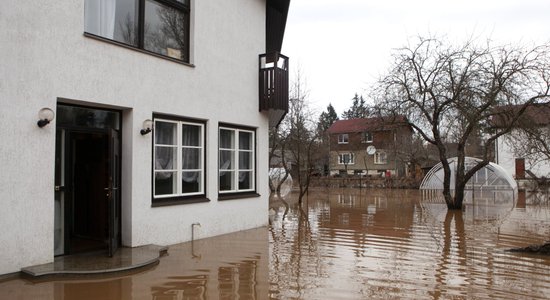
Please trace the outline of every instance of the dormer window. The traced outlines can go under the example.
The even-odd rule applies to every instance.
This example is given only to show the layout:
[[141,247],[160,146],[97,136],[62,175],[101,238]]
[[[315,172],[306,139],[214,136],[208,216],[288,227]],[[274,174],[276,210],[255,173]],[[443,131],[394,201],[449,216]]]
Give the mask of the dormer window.
[[349,140],[349,135],[347,134],[340,134],[338,137],[338,143],[341,144],[348,144]]

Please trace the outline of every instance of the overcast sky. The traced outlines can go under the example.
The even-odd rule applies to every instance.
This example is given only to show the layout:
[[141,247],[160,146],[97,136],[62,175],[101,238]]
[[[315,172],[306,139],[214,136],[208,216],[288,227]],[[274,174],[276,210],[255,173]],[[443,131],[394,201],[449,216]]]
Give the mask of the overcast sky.
[[319,112],[324,111],[329,103],[333,105],[339,115],[350,107],[355,93],[366,95],[365,89],[389,68],[391,50],[404,46],[418,36],[444,36],[451,40],[463,42],[471,37],[483,41],[489,38],[499,44],[510,43],[531,46],[550,41],[550,0],[350,0],[291,0],[282,53],[290,57],[291,78],[298,68],[306,82],[312,107]]

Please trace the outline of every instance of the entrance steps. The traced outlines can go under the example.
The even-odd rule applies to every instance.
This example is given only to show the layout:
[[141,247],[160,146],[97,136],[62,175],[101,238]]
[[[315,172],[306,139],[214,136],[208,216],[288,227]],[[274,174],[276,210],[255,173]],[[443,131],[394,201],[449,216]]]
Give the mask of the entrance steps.
[[54,262],[45,264],[22,268],[21,271],[23,275],[34,277],[56,276],[63,275],[106,275],[111,273],[126,272],[150,266],[159,262],[161,256],[167,254],[168,247],[155,245],[147,245],[133,248],[123,247],[119,248],[112,257],[108,257],[105,251],[89,253],[55,257]]

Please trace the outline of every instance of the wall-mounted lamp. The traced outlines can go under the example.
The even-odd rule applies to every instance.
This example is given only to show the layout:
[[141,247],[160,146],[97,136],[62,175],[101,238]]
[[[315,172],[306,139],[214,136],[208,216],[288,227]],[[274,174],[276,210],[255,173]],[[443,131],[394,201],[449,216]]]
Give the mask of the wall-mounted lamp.
[[149,119],[145,119],[147,120],[143,121],[142,127],[143,127],[140,131],[141,135],[145,135],[151,132],[153,127],[153,121]]
[[38,127],[42,128],[43,127],[50,123],[54,118],[55,116],[55,114],[52,109],[48,108],[43,108],[39,110],[38,115],[39,119],[37,122]]

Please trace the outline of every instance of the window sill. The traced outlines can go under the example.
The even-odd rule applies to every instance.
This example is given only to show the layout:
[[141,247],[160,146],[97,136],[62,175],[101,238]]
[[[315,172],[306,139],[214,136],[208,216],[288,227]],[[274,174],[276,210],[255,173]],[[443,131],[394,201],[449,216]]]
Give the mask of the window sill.
[[248,198],[256,198],[261,196],[260,194],[253,192],[248,192],[244,193],[240,193],[224,194],[219,194],[218,197],[218,201],[232,200]]
[[172,198],[167,198],[153,199],[153,201],[151,205],[151,207],[160,207],[165,206],[180,205],[211,202],[209,201],[211,200],[205,197],[170,197]]
[[124,48],[142,53],[153,56],[159,58],[167,60],[180,64],[184,65],[195,68],[195,65],[187,62],[166,56],[153,52],[142,49],[129,45],[113,40],[92,34],[90,33],[84,32],[83,36],[90,38],[100,41],[119,46]]

